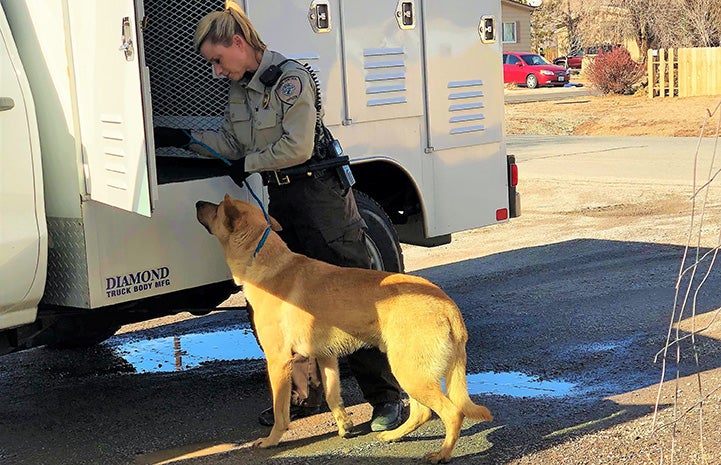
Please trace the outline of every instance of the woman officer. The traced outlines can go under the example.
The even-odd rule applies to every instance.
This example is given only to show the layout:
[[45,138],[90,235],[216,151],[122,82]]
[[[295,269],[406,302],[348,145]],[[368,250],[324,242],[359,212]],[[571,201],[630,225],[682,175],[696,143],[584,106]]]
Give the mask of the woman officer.
[[[260,171],[269,193],[269,212],[284,228],[279,234],[293,251],[340,266],[370,268],[370,259],[364,243],[365,224],[358,212],[352,190],[343,185],[335,169],[319,170],[313,176],[283,177],[277,171],[309,162],[314,152],[317,113],[315,81],[303,66],[267,49],[242,9],[233,2],[227,2],[227,10],[210,13],[201,19],[194,34],[194,48],[213,66],[215,73],[231,80],[229,99],[222,128],[218,131],[190,131],[191,135],[233,162],[230,175],[239,185],[251,173]],[[364,349],[349,356],[348,361],[365,398],[373,407],[371,430],[376,431],[392,429],[400,424],[402,408],[399,385],[391,373],[386,357],[377,349]],[[293,382],[291,402],[291,420],[317,413],[323,396],[319,370],[315,360],[296,355],[292,363],[291,375]],[[211,156],[182,129],[158,127],[155,132],[156,146],[186,147],[206,156]],[[260,413],[259,422],[267,426],[274,424],[272,407]]]

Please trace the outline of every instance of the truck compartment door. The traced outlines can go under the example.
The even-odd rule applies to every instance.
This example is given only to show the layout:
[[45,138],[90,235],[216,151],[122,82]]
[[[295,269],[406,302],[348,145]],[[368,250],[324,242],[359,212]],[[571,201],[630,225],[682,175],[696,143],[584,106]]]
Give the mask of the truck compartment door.
[[362,2],[354,1],[343,1],[344,44],[348,97],[348,119],[355,123],[388,119],[419,116],[423,114],[423,90],[421,53],[422,29],[420,21],[422,4],[444,2],[422,2],[418,0],[366,0]]
[[429,146],[437,150],[496,142],[500,142],[502,136],[503,102],[502,58],[500,38],[493,39],[494,24],[500,22],[500,2],[469,2],[465,0],[447,0],[442,2],[424,1],[425,61],[428,102]]
[[77,0],[67,3],[72,51],[73,75],[75,82],[86,186],[86,190],[92,200],[148,216],[151,212],[150,185],[155,179],[150,180],[144,121],[141,72],[143,66],[134,0],[116,0],[109,2],[98,2],[94,0]]

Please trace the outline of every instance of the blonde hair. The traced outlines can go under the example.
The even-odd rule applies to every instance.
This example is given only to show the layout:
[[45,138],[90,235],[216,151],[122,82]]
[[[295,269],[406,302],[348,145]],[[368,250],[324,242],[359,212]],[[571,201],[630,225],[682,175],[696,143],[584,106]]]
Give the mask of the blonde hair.
[[232,44],[233,36],[237,34],[244,38],[253,49],[258,51],[262,51],[266,50],[267,46],[262,40],[247,16],[240,6],[232,0],[226,0],[226,10],[212,12],[203,17],[199,22],[194,34],[194,46],[196,51],[199,52],[201,46],[207,39],[212,44],[221,44],[228,47]]

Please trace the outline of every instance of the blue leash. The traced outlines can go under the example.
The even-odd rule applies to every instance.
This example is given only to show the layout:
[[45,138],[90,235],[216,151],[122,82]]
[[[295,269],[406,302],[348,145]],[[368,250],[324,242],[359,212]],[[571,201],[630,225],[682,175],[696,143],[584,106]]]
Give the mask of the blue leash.
[[[243,182],[263,213],[268,225],[255,250],[253,256],[255,258],[265,243],[271,231],[270,218],[258,196],[255,193],[246,179]],[[231,166],[231,162],[209,146],[191,135],[190,131],[183,129],[183,132],[189,137],[190,141],[186,147],[192,144],[196,144],[204,148],[215,157],[224,162],[226,165]]]

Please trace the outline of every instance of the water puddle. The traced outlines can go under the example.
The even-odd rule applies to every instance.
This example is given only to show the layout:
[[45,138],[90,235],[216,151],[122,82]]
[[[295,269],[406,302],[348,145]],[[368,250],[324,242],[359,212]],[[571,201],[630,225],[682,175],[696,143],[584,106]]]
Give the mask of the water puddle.
[[181,371],[199,366],[203,362],[219,360],[240,360],[263,359],[264,355],[257,343],[250,328],[234,328],[221,331],[207,333],[185,334],[178,336],[171,336],[148,340],[130,340],[113,346],[116,353],[132,365],[140,373]]
[[516,397],[538,397],[542,396],[555,397],[561,397],[570,394],[575,385],[570,382],[541,380],[516,372],[506,372],[502,373],[486,372],[487,373],[472,374],[467,376],[468,389],[470,394],[487,394],[508,395]]
[[[111,343],[123,338],[114,338],[109,341],[115,352],[133,366],[138,373],[182,371],[196,367],[205,362],[223,360],[259,360],[264,358],[264,354],[258,345],[250,328],[246,327],[235,327],[220,331],[172,336],[146,340],[130,339],[124,342]],[[508,395],[516,397],[537,397],[541,396],[560,397],[570,394],[576,385],[567,382],[542,380],[517,372],[467,374],[467,383],[470,394],[485,394]]]

